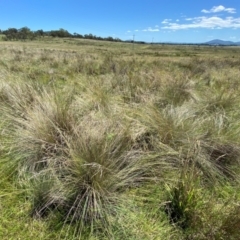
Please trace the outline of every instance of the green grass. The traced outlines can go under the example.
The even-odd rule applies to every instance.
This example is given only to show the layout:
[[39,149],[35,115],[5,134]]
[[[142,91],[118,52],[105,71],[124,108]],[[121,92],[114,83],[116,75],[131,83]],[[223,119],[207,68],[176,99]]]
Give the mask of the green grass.
[[46,38],[29,42],[0,42],[0,178],[0,239],[47,239],[227,239],[238,239],[240,226],[239,207],[240,190],[239,183],[240,163],[239,86],[239,48],[225,47],[154,45],[135,45],[133,50],[132,44],[106,42],[72,39],[59,39]]

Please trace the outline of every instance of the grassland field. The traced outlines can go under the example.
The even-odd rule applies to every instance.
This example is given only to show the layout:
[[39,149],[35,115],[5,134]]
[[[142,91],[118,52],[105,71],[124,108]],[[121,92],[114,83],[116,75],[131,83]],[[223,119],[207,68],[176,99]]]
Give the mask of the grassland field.
[[32,41],[1,41],[0,35],[0,239],[6,240],[15,239],[29,240],[34,239],[87,239],[172,240],[225,240],[240,240],[240,47],[122,43],[78,39],[44,38]]

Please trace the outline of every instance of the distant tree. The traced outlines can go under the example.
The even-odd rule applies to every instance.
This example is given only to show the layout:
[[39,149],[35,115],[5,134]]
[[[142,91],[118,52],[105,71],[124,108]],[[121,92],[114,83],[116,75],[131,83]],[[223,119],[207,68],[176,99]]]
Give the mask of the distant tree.
[[118,38],[114,38],[110,36],[106,38],[105,38],[91,34],[91,33],[83,35],[74,32],[74,34],[69,33],[68,31],[62,28],[58,30],[44,31],[42,29],[35,31],[31,31],[28,27],[24,27],[19,29],[13,28],[9,28],[6,30],[0,30],[0,33],[4,34],[5,36],[4,35],[5,40],[26,40],[28,39],[33,40],[36,38],[45,36],[58,37],[64,38],[65,37],[78,38],[82,38],[98,40],[113,41],[122,41],[122,40]]
[[60,30],[54,30],[50,31],[50,36],[55,37],[62,37],[60,38],[67,37],[71,37],[72,35],[66,30],[62,28],[58,29]]
[[84,38],[89,39],[94,39],[98,38],[94,35],[90,33],[91,34],[86,34],[85,33]]
[[83,38],[83,35],[79,34],[75,32],[74,31],[73,37],[76,38]]
[[40,30],[35,31],[35,35],[39,37],[43,37],[44,36],[44,32],[41,28]]
[[114,41],[113,37],[110,36],[105,39],[108,41]]
[[60,28],[58,32],[58,37],[71,37],[71,34],[66,30],[62,28]]
[[103,40],[105,39],[99,36],[98,37],[97,35],[96,40]]
[[58,36],[58,32],[56,30],[52,30],[49,32],[49,36],[56,37]]
[[115,38],[115,41],[119,42],[123,41],[119,38]]
[[6,36],[7,40],[11,40],[19,38],[18,37],[18,30],[15,28],[7,28],[9,29],[2,32],[5,36]]
[[27,27],[24,27],[18,30],[18,38],[22,40],[31,39],[32,39],[33,35],[32,31]]

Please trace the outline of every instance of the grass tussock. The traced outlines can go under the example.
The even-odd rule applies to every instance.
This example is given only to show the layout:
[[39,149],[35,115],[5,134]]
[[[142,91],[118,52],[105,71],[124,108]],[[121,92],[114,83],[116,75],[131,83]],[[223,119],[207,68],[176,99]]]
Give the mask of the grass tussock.
[[[131,45],[97,45],[84,44],[88,52],[73,43],[66,40],[67,48],[62,48],[62,43],[43,43],[42,50],[32,42],[30,46],[1,45],[0,49],[4,58],[0,65],[0,161],[1,173],[0,207],[3,211],[0,217],[2,222],[9,222],[9,217],[14,218],[7,210],[9,206],[17,216],[21,216],[25,225],[33,227],[33,233],[21,231],[20,222],[11,230],[18,232],[19,238],[30,239],[30,236],[37,236],[37,229],[42,229],[41,239],[226,239],[239,239],[239,168],[240,140],[238,83],[235,77],[239,75],[238,60],[229,56],[236,53],[227,49],[209,49],[205,47],[189,46],[185,48],[164,46],[136,46],[134,53]],[[22,211],[17,214],[20,203]],[[13,207],[11,201],[18,204]],[[214,53],[216,58],[209,58]],[[1,223],[0,229],[4,229]]]

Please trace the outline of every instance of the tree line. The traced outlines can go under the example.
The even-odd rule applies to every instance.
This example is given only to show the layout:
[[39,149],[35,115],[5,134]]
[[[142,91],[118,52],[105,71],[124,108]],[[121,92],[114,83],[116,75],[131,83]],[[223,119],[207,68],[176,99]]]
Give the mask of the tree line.
[[33,40],[45,37],[46,36],[52,37],[69,38],[79,38],[88,39],[99,40],[110,41],[121,42],[122,40],[118,38],[114,38],[110,36],[103,38],[105,37],[96,36],[90,33],[91,34],[87,34],[83,35],[76,32],[72,34],[70,33],[66,30],[62,28],[58,30],[44,31],[41,29],[36,31],[32,31],[29,27],[24,27],[19,29],[13,28],[9,28],[6,30],[0,30],[0,34],[1,34],[5,35],[1,38],[6,41],[11,40]]

